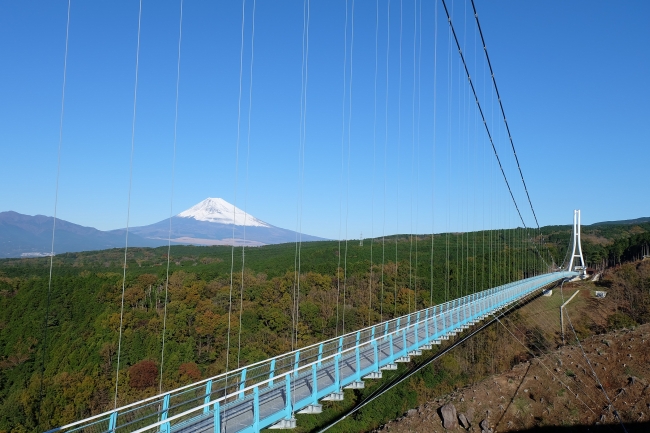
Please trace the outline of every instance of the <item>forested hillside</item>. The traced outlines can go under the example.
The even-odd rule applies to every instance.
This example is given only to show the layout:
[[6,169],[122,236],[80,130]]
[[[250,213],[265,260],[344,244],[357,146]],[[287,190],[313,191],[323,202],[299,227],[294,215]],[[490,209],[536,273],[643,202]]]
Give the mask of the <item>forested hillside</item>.
[[[124,297],[118,406],[157,393],[165,306],[167,311],[162,389],[166,390],[225,371],[228,333],[230,328],[230,366],[244,365],[290,350],[295,301],[299,304],[298,345],[302,346],[430,305],[541,272],[562,260],[570,235],[570,227],[546,227],[539,232],[521,229],[448,234],[390,237],[364,241],[303,243],[298,260],[295,243],[251,248],[173,246],[168,259],[166,248],[128,250]],[[107,410],[113,405],[123,279],[124,251],[117,249],[98,252],[62,254],[53,258],[51,286],[49,285],[50,258],[0,260],[0,431],[30,431],[43,430]],[[612,258],[615,263],[633,256],[644,242],[650,242],[650,224],[635,226],[599,227],[592,232],[585,230],[584,249],[587,257]],[[298,264],[300,268],[299,286],[296,277]],[[169,282],[167,287],[167,264],[169,259]]]

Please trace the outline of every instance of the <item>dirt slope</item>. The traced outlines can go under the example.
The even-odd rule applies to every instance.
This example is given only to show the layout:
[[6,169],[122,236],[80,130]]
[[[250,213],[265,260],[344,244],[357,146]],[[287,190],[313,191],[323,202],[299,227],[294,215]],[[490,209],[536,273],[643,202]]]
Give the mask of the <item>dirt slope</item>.
[[[546,427],[549,432],[564,426],[572,426],[569,431],[588,431],[601,430],[622,431],[613,413],[617,410],[629,431],[650,431],[650,323],[633,329],[593,336],[582,341],[582,346],[590,362],[590,366],[577,343],[565,346],[553,352],[518,365],[503,374],[495,375],[479,383],[426,403],[408,412],[404,417],[386,424],[376,431],[393,433],[463,431],[461,426],[447,431],[442,424],[439,408],[446,403],[453,403],[459,414],[464,412],[471,424],[469,432],[482,432],[479,423],[485,419],[494,432],[518,431]],[[592,372],[592,367],[607,394],[611,403],[606,398]]]

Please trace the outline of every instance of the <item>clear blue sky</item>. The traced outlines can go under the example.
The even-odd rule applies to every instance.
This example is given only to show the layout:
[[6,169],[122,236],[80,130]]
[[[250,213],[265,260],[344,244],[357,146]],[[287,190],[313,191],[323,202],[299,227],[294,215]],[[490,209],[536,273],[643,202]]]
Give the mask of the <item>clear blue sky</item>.
[[[391,0],[389,27],[386,1],[379,1],[378,41],[375,45],[376,2],[356,0],[353,19],[349,0],[347,46],[345,42],[346,1],[311,0],[304,181],[298,182],[303,16],[303,1],[256,1],[252,96],[248,94],[250,76],[252,0],[247,0],[242,85],[241,135],[236,195],[235,186],[242,5],[239,1],[210,2],[186,0],[184,6],[173,214],[181,211],[207,197],[220,197],[277,226],[296,230],[298,194],[302,184],[302,231],[335,239],[347,232],[350,238],[399,232],[461,230],[520,224],[497,169],[448,31],[442,3],[427,2],[419,2]],[[650,100],[649,2],[643,1],[475,1],[518,155],[540,224],[570,224],[573,208],[583,209],[583,223],[649,216]],[[58,218],[103,230],[126,226],[138,8],[137,1],[72,1],[59,191]],[[67,1],[0,2],[0,111],[0,211],[53,215],[54,202]],[[179,1],[143,1],[143,7],[130,225],[145,225],[169,217],[179,14]],[[479,45],[469,1],[447,1],[493,135],[526,223],[534,225],[518,176]],[[252,101],[249,169],[246,160],[249,95]],[[349,109],[350,60],[352,64],[352,113]],[[375,120],[375,61],[378,65]],[[387,70],[387,29],[391,28]],[[344,49],[347,53],[344,91]]]

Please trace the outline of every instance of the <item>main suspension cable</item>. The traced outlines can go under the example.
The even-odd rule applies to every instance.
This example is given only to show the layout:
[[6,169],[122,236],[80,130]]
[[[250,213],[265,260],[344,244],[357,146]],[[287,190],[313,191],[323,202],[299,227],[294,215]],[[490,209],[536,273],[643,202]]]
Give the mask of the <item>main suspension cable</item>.
[[480,36],[493,84],[496,94],[507,133],[516,162],[524,189],[532,212],[538,229],[540,228],[528,190],[524,178],[515,148],[501,99],[498,89],[488,52],[476,9],[474,0],[471,1],[475,19],[479,32]]
[[482,109],[470,74],[457,36],[453,24],[447,5],[445,0],[442,1],[451,31],[467,76],[467,78],[484,125],[502,174],[507,187],[522,224],[526,227],[526,225],[519,208],[509,183],[502,164],[495,146],[493,138],[487,123]]

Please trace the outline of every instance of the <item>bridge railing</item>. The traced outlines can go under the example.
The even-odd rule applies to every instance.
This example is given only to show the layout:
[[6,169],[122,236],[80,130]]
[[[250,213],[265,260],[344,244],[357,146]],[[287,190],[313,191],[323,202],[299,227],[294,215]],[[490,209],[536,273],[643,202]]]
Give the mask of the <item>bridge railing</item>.
[[[467,322],[479,312],[491,311],[494,306],[502,305],[506,301],[523,296],[538,288],[575,273],[562,272],[546,274],[507,284],[472,294],[374,325],[253,364],[158,395],[55,429],[71,432],[79,431],[97,433],[116,431],[125,432],[144,430],[157,426],[162,430],[169,429],[171,420],[175,424],[202,412],[206,414],[232,402],[246,398],[254,398],[262,386],[273,387],[275,382],[286,381],[288,376],[296,376],[311,369],[314,365],[332,360],[363,345],[385,339],[432,319],[435,329],[441,319],[440,331],[452,329],[453,325],[459,326]],[[220,416],[217,410],[214,416]]]

